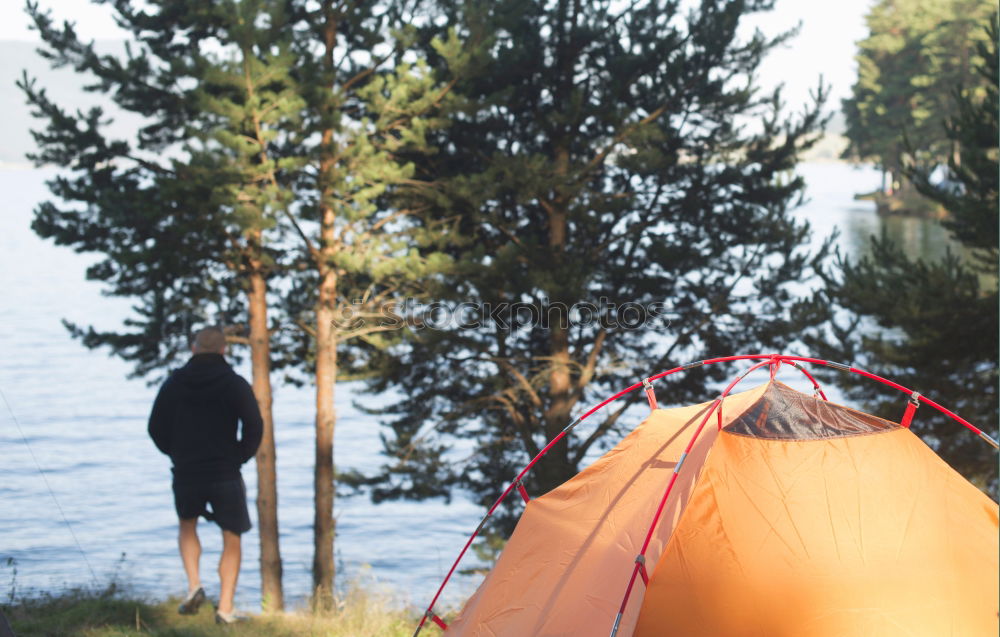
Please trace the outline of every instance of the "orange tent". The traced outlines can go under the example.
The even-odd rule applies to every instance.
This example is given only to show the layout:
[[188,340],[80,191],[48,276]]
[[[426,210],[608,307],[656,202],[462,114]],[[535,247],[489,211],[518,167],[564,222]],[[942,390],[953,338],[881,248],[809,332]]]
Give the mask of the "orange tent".
[[774,380],[760,387],[695,406],[656,410],[611,451],[567,482],[529,503],[496,565],[450,626],[431,611],[426,616],[445,628],[445,637],[608,636],[816,637],[877,636],[998,635],[998,505],[954,471],[906,427],[798,392]]

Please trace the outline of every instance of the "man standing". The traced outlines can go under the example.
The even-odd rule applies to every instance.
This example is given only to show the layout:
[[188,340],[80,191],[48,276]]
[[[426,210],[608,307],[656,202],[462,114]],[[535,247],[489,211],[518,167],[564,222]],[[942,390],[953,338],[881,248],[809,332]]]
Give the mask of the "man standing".
[[[214,521],[222,528],[223,548],[219,564],[220,592],[215,618],[217,623],[233,623],[247,618],[235,612],[233,601],[241,560],[241,534],[251,529],[244,484],[239,468],[256,454],[262,435],[262,419],[251,386],[225,361],[225,335],[220,327],[205,327],[195,334],[191,348],[193,355],[186,365],[172,373],[162,386],[155,400],[149,420],[148,432],[159,450],[171,457],[175,505],[179,520],[179,550],[188,581],[188,594],[177,610],[182,614],[194,614],[205,599],[199,573],[200,543],[196,529],[199,515]],[[237,436],[238,420],[242,422],[242,436]]]

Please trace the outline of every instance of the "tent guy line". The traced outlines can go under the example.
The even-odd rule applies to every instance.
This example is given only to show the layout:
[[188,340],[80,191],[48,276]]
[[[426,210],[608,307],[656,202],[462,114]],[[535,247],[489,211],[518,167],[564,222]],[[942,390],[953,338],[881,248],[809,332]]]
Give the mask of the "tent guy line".
[[[667,497],[685,458],[708,419],[732,388],[751,372],[766,365],[770,365],[772,378],[781,365],[786,364],[795,367],[811,381],[815,394],[827,401],[826,397],[815,378],[799,363],[809,363],[856,374],[881,383],[908,395],[909,400],[900,425],[908,429],[916,408],[922,402],[961,424],[996,449],[1000,446],[991,436],[971,423],[934,401],[895,382],[854,366],[817,358],[775,354],[752,354],[711,358],[684,364],[648,377],[624,389],[595,405],[574,420],[555,437],[522,469],[489,509],[461,550],[432,599],[413,634],[417,637],[429,619],[445,631],[448,624],[435,613],[434,608],[444,589],[473,542],[480,533],[488,520],[510,494],[521,485],[524,477],[546,453],[586,418],[625,395],[640,388],[645,388],[651,409],[656,409],[655,397],[650,389],[652,381],[704,365],[737,361],[757,361],[754,365],[737,376],[722,394],[714,401],[701,425],[675,467],[670,484],[654,519],[650,534],[654,530]],[[637,575],[646,580],[644,557],[642,553],[637,557],[623,603],[610,635],[615,635]],[[719,426],[721,430],[721,408],[719,412]]]
[[60,515],[83,559],[88,569],[95,584],[99,584],[99,581],[87,555],[77,537],[56,495],[49,482],[46,474],[39,463],[35,454],[3,390],[0,387],[0,395],[12,420],[17,428],[23,443],[27,449],[31,458],[58,510]]

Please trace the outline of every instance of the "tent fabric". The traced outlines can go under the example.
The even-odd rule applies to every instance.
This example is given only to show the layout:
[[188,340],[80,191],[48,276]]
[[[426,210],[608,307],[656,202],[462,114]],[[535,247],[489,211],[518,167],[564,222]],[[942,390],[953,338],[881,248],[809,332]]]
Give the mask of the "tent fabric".
[[[678,460],[711,403],[655,411],[615,447],[564,484],[529,502],[496,564],[445,634],[481,637],[561,636],[608,635],[621,603],[625,586],[655,511]],[[718,431],[714,417],[685,461],[647,554],[647,564],[653,565],[689,497],[700,466]],[[735,416],[760,397],[763,387],[726,398],[727,412]],[[630,633],[638,612],[639,596],[631,604],[624,621]]]
[[[667,625],[671,636],[720,635],[791,637],[997,635],[998,565],[997,506],[952,469],[908,429],[895,426],[872,435],[806,440],[753,439],[724,430],[714,445],[684,515],[654,571],[640,614],[636,637],[660,636]],[[778,403],[792,389],[775,387],[761,399]]]
[[[683,467],[645,558],[651,574],[648,590],[638,580],[618,634],[623,637],[684,636],[743,637],[998,635],[998,506],[948,466],[906,427],[808,396],[775,382],[724,399],[722,432],[713,416]],[[602,458],[563,485],[529,503],[499,561],[445,634],[485,636],[608,636],[636,558],[674,465],[707,409],[707,404],[657,411]]]

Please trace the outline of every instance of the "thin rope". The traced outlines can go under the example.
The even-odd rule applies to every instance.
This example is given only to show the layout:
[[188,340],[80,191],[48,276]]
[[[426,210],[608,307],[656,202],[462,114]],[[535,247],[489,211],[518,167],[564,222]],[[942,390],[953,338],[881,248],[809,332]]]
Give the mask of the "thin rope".
[[77,537],[54,491],[51,487],[46,474],[39,463],[27,438],[4,392],[0,388],[0,398],[2,398],[7,410],[16,426],[24,444],[28,451],[38,471],[41,475],[44,483],[48,491],[56,505],[62,519],[65,524],[89,571],[95,583],[100,583],[93,568],[90,563],[87,555]]

